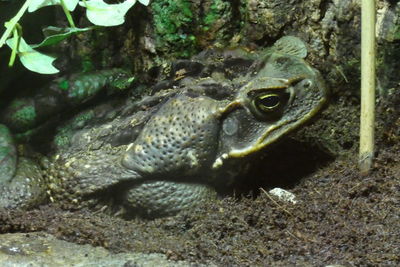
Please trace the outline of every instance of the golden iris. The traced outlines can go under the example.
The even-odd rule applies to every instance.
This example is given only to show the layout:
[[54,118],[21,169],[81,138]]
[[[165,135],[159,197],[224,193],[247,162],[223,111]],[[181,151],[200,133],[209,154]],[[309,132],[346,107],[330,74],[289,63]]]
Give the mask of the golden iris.
[[268,93],[270,94],[265,94],[255,97],[254,102],[255,106],[259,109],[266,112],[270,112],[275,110],[279,107],[281,103],[281,99],[280,95],[276,94]]

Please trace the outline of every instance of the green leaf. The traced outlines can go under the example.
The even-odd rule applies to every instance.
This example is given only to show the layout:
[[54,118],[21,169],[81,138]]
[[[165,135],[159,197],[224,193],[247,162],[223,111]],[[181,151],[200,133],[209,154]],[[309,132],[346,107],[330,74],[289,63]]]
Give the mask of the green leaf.
[[73,11],[76,7],[78,3],[79,0],[37,0],[32,0],[32,1],[29,5],[28,11],[31,12],[33,12],[40,8],[45,6],[56,5],[61,5],[61,1],[65,4],[66,7],[69,11]]
[[79,33],[88,31],[93,29],[93,27],[83,28],[62,28],[50,26],[43,29],[43,33],[46,37],[42,42],[38,44],[30,45],[32,48],[37,48],[56,44],[67,38],[72,35],[79,34]]
[[80,5],[87,8],[86,14],[89,21],[96,25],[103,26],[116,26],[124,23],[124,17],[130,8],[135,4],[136,0],[126,0],[125,2],[118,4],[113,4],[109,5],[101,0],[89,0],[87,1],[80,1],[79,4]]
[[[46,55],[35,50],[28,45],[21,36],[18,49],[18,55],[22,64],[28,69],[34,72],[45,74],[53,74],[59,72],[59,70],[55,68],[52,64],[56,58],[51,56]],[[15,42],[14,38],[9,38],[6,42],[9,47],[13,48],[15,44],[13,43]]]
[[149,4],[150,0],[138,0],[140,3],[146,6]]

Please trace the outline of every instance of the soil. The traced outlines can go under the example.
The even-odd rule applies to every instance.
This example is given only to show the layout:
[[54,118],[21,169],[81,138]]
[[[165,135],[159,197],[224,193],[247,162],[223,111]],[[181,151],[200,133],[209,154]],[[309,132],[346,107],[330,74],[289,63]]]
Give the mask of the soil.
[[[357,105],[351,106],[354,116],[350,116],[342,102],[342,109],[334,104],[327,110],[320,120],[275,147],[264,155],[260,155],[261,163],[235,185],[231,194],[191,212],[181,213],[177,216],[152,220],[136,219],[126,220],[97,211],[84,210],[74,211],[62,210],[54,204],[49,204],[32,211],[0,211],[0,233],[44,231],[69,242],[105,247],[112,252],[153,252],[166,254],[170,260],[184,260],[196,263],[213,263],[223,266],[287,266],[300,265],[323,266],[330,264],[340,264],[346,266],[400,266],[400,159],[398,155],[400,148],[398,111],[390,113],[385,105],[380,105],[378,111],[386,110],[377,122],[377,154],[372,171],[367,175],[360,175],[357,166],[357,143],[355,130]],[[282,201],[268,193],[268,189],[278,185],[295,194],[298,204],[293,204]],[[318,143],[327,142],[323,133],[333,131],[337,134],[331,136],[331,142],[342,148],[337,154],[322,148]],[[336,128],[324,126],[327,119],[336,117]],[[313,132],[313,143],[303,141]],[[348,141],[340,143],[345,138],[353,142],[349,145]],[[349,126],[343,129],[341,124]]]

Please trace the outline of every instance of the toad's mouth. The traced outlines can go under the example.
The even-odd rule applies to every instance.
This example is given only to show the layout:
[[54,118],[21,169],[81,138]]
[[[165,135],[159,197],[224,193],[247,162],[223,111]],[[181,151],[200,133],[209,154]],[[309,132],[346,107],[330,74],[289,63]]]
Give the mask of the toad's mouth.
[[254,138],[254,141],[248,143],[245,147],[237,148],[232,148],[228,151],[219,156],[215,161],[213,167],[215,168],[221,165],[222,161],[227,158],[239,158],[247,156],[263,149],[269,145],[275,142],[282,137],[292,132],[308,121],[318,113],[322,109],[328,99],[323,95],[316,105],[312,107],[309,111],[301,115],[301,118],[295,117],[289,118],[282,120],[277,123],[265,128],[261,127],[260,134],[258,138]]

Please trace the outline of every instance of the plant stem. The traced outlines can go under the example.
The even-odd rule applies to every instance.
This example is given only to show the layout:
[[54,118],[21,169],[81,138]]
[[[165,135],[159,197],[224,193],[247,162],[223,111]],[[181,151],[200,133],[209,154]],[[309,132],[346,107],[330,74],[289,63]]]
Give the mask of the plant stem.
[[14,28],[13,30],[14,46],[12,47],[12,51],[9,62],[8,66],[11,67],[12,67],[15,61],[16,56],[19,50],[20,38],[21,40],[22,32],[22,27],[17,23]]
[[2,47],[11,34],[15,26],[19,21],[25,12],[28,8],[32,0],[26,0],[24,4],[18,12],[10,21],[6,22],[6,30],[3,34],[0,39],[0,47]]
[[361,3],[361,105],[360,128],[359,166],[361,173],[367,174],[371,168],[374,154],[374,133],[375,111],[375,40],[375,0],[362,0]]
[[75,25],[72,17],[63,0],[60,1],[64,12],[71,27],[73,28],[77,27]]

